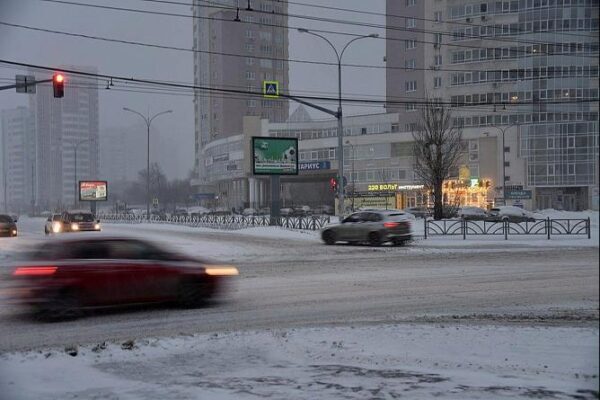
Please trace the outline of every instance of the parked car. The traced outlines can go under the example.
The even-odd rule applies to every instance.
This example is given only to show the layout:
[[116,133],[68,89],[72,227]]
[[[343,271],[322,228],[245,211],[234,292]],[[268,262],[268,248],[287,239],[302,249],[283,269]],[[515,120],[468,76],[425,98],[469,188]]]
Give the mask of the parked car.
[[533,213],[518,207],[512,206],[501,206],[490,209],[487,220],[496,222],[503,221],[514,222],[518,223],[523,222],[534,222],[536,219],[536,215]]
[[46,219],[44,231],[46,235],[53,233],[60,233],[65,231],[65,222],[63,221],[62,214],[52,214]]
[[189,215],[187,210],[185,209],[175,209],[173,213],[172,212],[171,217],[184,218],[188,217]]
[[395,245],[402,245],[412,239],[411,224],[409,217],[403,211],[393,210],[379,210],[377,211],[363,211],[354,213],[344,219],[338,224],[328,226],[322,230],[321,235],[323,241],[328,245],[332,245],[340,241],[352,243],[368,243],[375,246],[380,245],[387,242],[391,242]]
[[238,270],[232,266],[179,254],[142,240],[116,237],[88,237],[77,239],[43,242],[32,254],[29,259],[16,265],[12,273],[12,281],[20,294],[16,300],[30,307],[41,316],[50,319],[78,318],[86,308],[157,302],[175,302],[185,307],[195,307],[214,297],[220,291],[224,279],[238,274]]
[[458,208],[457,217],[466,220],[476,220],[480,221],[484,220],[488,218],[488,213],[485,209],[478,207],[468,206]]
[[13,237],[17,236],[18,232],[16,221],[13,217],[5,214],[0,214],[0,236],[4,236]]
[[283,216],[290,216],[292,213],[292,208],[281,208],[280,211],[280,215]]
[[409,213],[415,216],[415,218],[425,218],[430,216],[431,215],[431,211],[426,207],[412,207],[404,209],[404,213],[405,212]]
[[252,208],[246,208],[242,211],[242,215],[245,216],[251,216],[256,215],[258,214],[256,209]]

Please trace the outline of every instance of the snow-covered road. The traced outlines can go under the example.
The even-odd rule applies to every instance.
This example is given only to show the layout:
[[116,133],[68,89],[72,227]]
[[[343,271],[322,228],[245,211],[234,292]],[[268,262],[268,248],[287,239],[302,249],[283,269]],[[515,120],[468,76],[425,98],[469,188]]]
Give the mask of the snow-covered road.
[[[100,378],[98,386],[78,383],[69,395],[62,389],[45,393],[44,398],[92,397],[125,399],[178,397],[183,398],[392,398],[401,393],[413,398],[427,398],[441,392],[448,398],[501,398],[507,396],[573,398],[577,395],[587,398],[598,386],[598,327],[599,281],[597,227],[593,239],[570,238],[548,241],[532,238],[514,240],[427,240],[405,247],[322,246],[315,233],[293,232],[270,227],[231,232],[160,225],[106,225],[105,234],[137,235],[173,246],[184,252],[236,262],[241,274],[227,299],[213,307],[196,310],[160,308],[99,313],[77,321],[46,325],[23,318],[17,309],[0,304],[0,366],[8,377],[0,384],[23,389],[22,373],[29,370],[40,382],[49,380],[44,371],[58,365]],[[0,242],[0,259],[8,260],[29,244],[44,239],[40,220],[22,220],[21,238]],[[105,341],[119,344],[134,339],[139,348],[123,353],[116,344],[107,346],[111,351],[91,352],[92,347]],[[61,349],[70,344],[84,346],[76,360],[64,354]],[[176,368],[177,374],[168,374],[164,384],[157,384],[160,369]],[[23,390],[21,399],[39,398],[40,392]],[[28,349],[44,349],[42,354],[19,352]],[[189,357],[174,357],[176,353],[190,350]],[[176,339],[147,339],[172,336]]]

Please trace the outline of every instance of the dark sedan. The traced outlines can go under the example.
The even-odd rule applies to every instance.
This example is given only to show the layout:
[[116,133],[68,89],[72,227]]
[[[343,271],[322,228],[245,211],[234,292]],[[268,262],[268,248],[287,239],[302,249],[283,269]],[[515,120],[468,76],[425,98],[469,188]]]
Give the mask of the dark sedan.
[[0,236],[4,236],[13,237],[17,236],[18,232],[16,222],[14,218],[8,215],[0,214]]
[[145,303],[174,302],[184,307],[197,307],[217,295],[225,279],[239,274],[235,267],[188,256],[165,250],[154,244],[139,239],[103,237],[88,237],[77,239],[45,242],[34,251],[28,261],[17,265],[12,274],[16,298],[22,303],[33,308],[34,312],[42,318],[51,320],[74,318],[80,316],[84,310],[90,308]]

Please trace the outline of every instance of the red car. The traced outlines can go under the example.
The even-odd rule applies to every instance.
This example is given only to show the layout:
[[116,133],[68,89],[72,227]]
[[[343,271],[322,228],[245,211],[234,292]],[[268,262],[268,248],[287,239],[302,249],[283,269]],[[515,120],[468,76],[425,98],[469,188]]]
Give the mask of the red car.
[[22,263],[15,267],[12,275],[20,301],[32,307],[39,316],[45,319],[65,319],[79,317],[86,308],[113,306],[141,303],[176,302],[184,307],[193,307],[201,305],[216,295],[226,279],[239,274],[237,268],[179,254],[165,250],[151,243],[139,239],[104,237],[49,241],[39,246],[27,263]]

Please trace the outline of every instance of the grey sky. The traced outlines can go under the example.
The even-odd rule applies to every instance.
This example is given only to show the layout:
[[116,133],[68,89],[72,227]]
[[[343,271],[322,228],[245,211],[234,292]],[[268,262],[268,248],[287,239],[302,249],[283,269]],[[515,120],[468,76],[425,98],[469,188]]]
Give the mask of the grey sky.
[[[140,78],[193,83],[193,67],[191,53],[98,41],[0,26],[0,58],[27,63],[45,65],[95,65],[101,73]],[[0,21],[29,25],[38,27],[192,49],[192,19],[114,11],[44,2],[37,0],[0,0]],[[100,128],[135,125],[140,117],[122,111],[122,107],[129,107],[143,113],[174,109],[174,114],[158,118],[155,123],[164,138],[170,138],[178,144],[176,153],[171,156],[179,160],[178,165],[164,165],[165,170],[170,177],[184,177],[193,164],[194,121],[192,97],[136,93],[113,90],[100,90]],[[335,96],[337,89],[337,72],[335,67],[292,63],[290,67],[290,91],[316,92],[328,96]],[[364,96],[375,95],[381,98],[385,95],[385,70],[344,68],[344,93]],[[333,52],[325,42],[315,37],[289,30],[290,58],[323,61],[336,61]],[[343,62],[383,65],[385,42],[379,39],[366,39],[354,43],[345,54]],[[375,23],[384,25],[384,17],[371,17],[360,14],[344,13],[290,4],[289,14],[299,14]],[[149,9],[191,15],[190,6],[149,3],[133,0],[118,1],[104,0],[100,1],[78,0],[82,2],[140,9]],[[302,3],[326,5],[385,13],[385,0],[303,0]],[[290,19],[289,26],[366,34],[377,33],[383,36],[385,31],[366,28],[294,19]],[[0,109],[27,104],[27,96],[9,90],[0,92]],[[0,70],[0,85],[11,84],[15,74],[24,72],[1,65]],[[344,111],[346,115],[379,112],[382,108],[346,106]],[[340,48],[348,40],[348,36],[330,35],[331,40]],[[317,111],[310,111],[314,118],[328,118]]]

